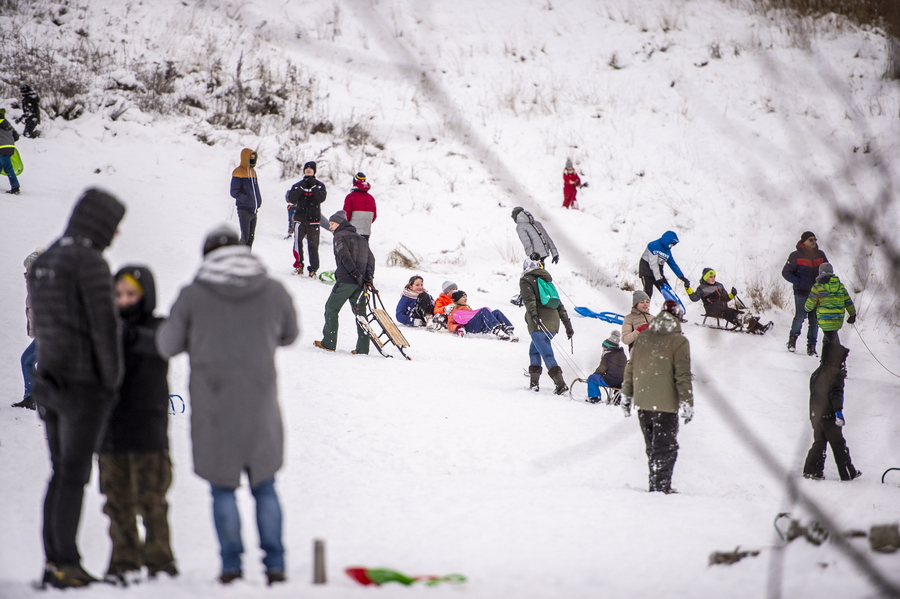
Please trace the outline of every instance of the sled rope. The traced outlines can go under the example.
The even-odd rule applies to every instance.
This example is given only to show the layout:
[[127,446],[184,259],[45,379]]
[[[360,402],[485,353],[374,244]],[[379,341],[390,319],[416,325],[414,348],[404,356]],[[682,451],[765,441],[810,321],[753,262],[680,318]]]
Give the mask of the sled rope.
[[[551,344],[556,346],[565,362],[582,378],[586,378],[586,376],[572,359],[570,359],[565,350],[550,334],[542,322],[541,322],[539,326],[551,342]],[[572,353],[574,356],[574,345],[572,342]]]
[[856,332],[865,347],[870,354],[881,367],[886,371],[895,377],[900,378],[900,376],[889,369],[878,359],[866,343],[859,330],[854,323],[853,328]]

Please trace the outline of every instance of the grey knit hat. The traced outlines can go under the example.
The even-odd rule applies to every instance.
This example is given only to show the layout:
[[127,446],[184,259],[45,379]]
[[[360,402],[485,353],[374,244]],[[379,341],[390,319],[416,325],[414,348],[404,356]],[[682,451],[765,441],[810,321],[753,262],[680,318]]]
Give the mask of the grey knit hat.
[[458,289],[457,284],[451,281],[446,281],[441,285],[442,292],[448,295],[453,291]]
[[621,335],[619,330],[613,330],[609,337],[602,343],[603,347],[608,348],[613,348],[618,347],[621,339]]
[[26,257],[24,261],[24,267],[29,270],[35,261],[44,250],[44,248],[40,247]]
[[329,218],[329,222],[333,222],[339,224],[339,225],[347,222],[347,218],[345,210],[340,210],[334,214]]
[[565,168],[573,168],[573,164],[571,158],[567,158],[565,166]]
[[640,302],[644,300],[649,300],[650,298],[647,293],[641,290],[637,290],[633,292],[632,305],[634,307]]

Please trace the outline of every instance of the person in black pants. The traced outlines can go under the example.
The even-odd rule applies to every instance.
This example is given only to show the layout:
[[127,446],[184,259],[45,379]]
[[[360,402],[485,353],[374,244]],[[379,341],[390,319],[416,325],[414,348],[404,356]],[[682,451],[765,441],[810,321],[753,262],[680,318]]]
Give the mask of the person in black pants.
[[252,246],[255,236],[258,210],[261,206],[262,201],[255,169],[258,157],[256,152],[248,148],[244,148],[241,152],[241,159],[240,166],[233,171],[230,187],[230,194],[235,200],[241,233],[240,244]]

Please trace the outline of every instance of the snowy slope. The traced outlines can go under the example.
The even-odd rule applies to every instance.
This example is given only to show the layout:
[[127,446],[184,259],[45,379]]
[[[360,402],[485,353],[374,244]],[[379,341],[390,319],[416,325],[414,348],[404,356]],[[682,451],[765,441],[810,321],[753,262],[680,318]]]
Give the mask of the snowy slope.
[[[557,349],[567,379],[593,371],[611,325],[573,315],[573,304],[626,313],[642,246],[670,227],[680,234],[675,258],[694,281],[704,266],[714,266],[726,285],[746,289],[755,281],[790,291],[777,272],[802,230],[813,229],[862,310],[859,329],[875,356],[895,371],[900,358],[890,320],[882,316],[885,271],[877,252],[867,261],[855,251],[866,243],[831,214],[830,202],[862,208],[896,170],[897,86],[879,79],[884,57],[878,34],[847,29],[814,36],[815,58],[795,47],[781,28],[719,2],[485,3],[461,2],[311,4],[91,3],[59,29],[88,27],[98,40],[126,36],[150,58],[192,52],[204,40],[215,39],[227,64],[239,54],[292,57],[317,77],[321,112],[337,124],[365,117],[383,148],[342,146],[337,136],[313,135],[297,149],[301,160],[317,156],[330,191],[324,212],[339,210],[353,171],[365,170],[380,208],[371,243],[378,260],[376,281],[390,312],[411,272],[384,264],[399,242],[421,255],[426,287],[435,295],[446,278],[468,292],[471,305],[503,309],[524,335],[523,311],[507,303],[515,291],[521,252],[508,214],[521,204],[541,215],[564,259],[553,269],[576,327],[574,356]],[[0,259],[0,323],[6,367],[0,375],[8,400],[0,406],[0,597],[29,597],[42,565],[40,508],[49,468],[42,426],[33,413],[4,406],[19,399],[18,357],[25,346],[21,260],[62,233],[74,198],[87,186],[99,185],[121,196],[129,210],[108,256],[111,267],[146,262],[156,274],[163,313],[198,267],[203,234],[220,221],[236,222],[226,188],[241,146],[260,148],[263,203],[254,251],[292,293],[301,318],[301,339],[278,355],[281,398],[287,433],[287,464],[277,480],[285,509],[289,584],[264,591],[271,596],[353,597],[386,592],[359,588],[340,572],[347,565],[385,566],[420,574],[464,573],[470,581],[461,588],[403,590],[412,596],[462,594],[477,597],[765,597],[777,537],[770,524],[779,511],[807,515],[790,500],[780,477],[761,464],[720,408],[727,402],[791,476],[797,478],[810,440],[807,412],[808,378],[817,361],[783,350],[791,314],[772,308],[773,331],[761,339],[684,325],[693,351],[697,417],[681,431],[674,497],[646,494],[646,463],[636,418],[625,420],[618,409],[555,397],[546,378],[541,394],[526,393],[527,345],[406,330],[413,362],[350,355],[355,332],[345,314],[335,355],[316,350],[328,286],[292,275],[282,196],[287,187],[274,156],[286,132],[217,132],[214,146],[197,143],[197,122],[186,118],[154,120],[132,108],[114,123],[98,114],[44,124],[45,137],[18,143],[26,163],[22,196],[5,198],[4,250]],[[852,329],[841,335],[851,349],[846,436],[862,480],[841,485],[830,461],[823,484],[800,480],[800,487],[845,529],[897,521],[897,483],[880,485],[880,472],[900,463],[894,377],[881,368]],[[169,496],[174,549],[182,576],[128,589],[133,597],[259,596],[264,590],[249,492],[239,492],[246,533],[245,581],[223,589],[214,582],[219,567],[206,483],[192,473],[187,412],[170,418],[175,481]],[[783,551],[783,597],[869,597],[876,589],[834,545],[812,546],[799,539]],[[79,539],[86,569],[102,574],[110,548],[95,479],[88,487]],[[580,193],[581,211],[561,211],[560,170],[569,155],[591,186]],[[327,542],[329,585],[311,586],[314,538]],[[709,553],[739,546],[763,552],[733,566],[707,566]],[[898,585],[897,556],[871,554],[864,539],[851,542]],[[171,364],[171,392],[187,396],[187,359],[179,356]],[[121,596],[120,589],[91,587],[83,597]],[[329,235],[323,233],[322,261],[332,265]],[[881,216],[887,231],[898,215],[891,206]],[[853,152],[867,142],[878,152]],[[820,194],[827,178],[833,197]]]

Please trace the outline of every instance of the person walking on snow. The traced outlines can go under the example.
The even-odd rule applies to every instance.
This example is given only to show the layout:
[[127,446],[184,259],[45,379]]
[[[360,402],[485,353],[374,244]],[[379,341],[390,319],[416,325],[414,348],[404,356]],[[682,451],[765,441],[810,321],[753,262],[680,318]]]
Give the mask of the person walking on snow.
[[[373,286],[375,259],[370,250],[366,239],[357,234],[355,227],[349,223],[342,209],[330,217],[327,223],[323,220],[321,226],[330,230],[334,234],[333,249],[336,263],[335,284],[325,306],[325,321],[322,340],[313,342],[316,347],[332,352],[336,350],[340,309],[349,300],[353,313],[365,316],[366,312],[365,302],[359,302],[364,288]],[[354,317],[357,333],[356,349],[350,353],[364,355],[369,353],[370,337]]]
[[576,204],[577,200],[577,190],[583,186],[580,179],[573,166],[571,159],[567,159],[563,174],[564,188],[564,196],[563,207],[568,209],[573,208],[577,208]]
[[308,272],[310,277],[315,277],[320,265],[318,248],[320,239],[321,205],[326,199],[327,195],[326,186],[316,178],[317,166],[313,160],[304,164],[304,177],[287,192],[286,199],[289,206],[294,206],[293,216],[294,236],[293,252],[294,258],[294,274],[303,274],[304,265],[303,240],[306,239],[309,261]]
[[652,298],[654,286],[661,289],[663,285],[670,285],[664,275],[664,265],[668,264],[675,275],[684,283],[685,287],[690,287],[690,282],[684,275],[674,259],[671,250],[679,241],[677,234],[672,231],[666,231],[660,238],[649,243],[642,256],[639,265],[639,275],[643,284],[643,291],[647,294],[648,298]]
[[203,245],[203,261],[193,281],[181,289],[168,318],[158,329],[156,343],[160,354],[167,359],[186,351],[190,359],[191,438],[195,473],[211,485],[213,519],[220,546],[222,585],[242,577],[242,553],[241,524],[235,493],[245,471],[256,503],[256,521],[268,584],[285,581],[285,552],[282,540],[282,512],[275,486],[275,475],[283,466],[284,430],[277,395],[276,348],[293,344],[299,333],[293,300],[282,284],[267,275],[265,266],[244,246],[231,228],[222,226],[210,232]]
[[241,151],[240,166],[233,170],[230,188],[230,195],[235,199],[241,234],[240,243],[252,247],[255,236],[255,231],[257,223],[257,213],[262,203],[255,167],[257,163],[257,153],[247,147]]
[[819,273],[819,266],[828,261],[826,255],[818,248],[816,235],[810,231],[805,231],[796,246],[796,250],[790,254],[782,270],[782,277],[792,283],[795,303],[795,313],[792,323],[787,344],[788,351],[796,352],[796,342],[800,335],[804,318],[808,321],[807,344],[807,355],[816,355],[816,347],[818,331],[818,325],[814,312],[807,312],[805,306],[811,290]]
[[843,327],[845,309],[848,314],[847,323],[853,325],[856,320],[856,311],[855,306],[846,289],[837,276],[833,274],[832,264],[826,262],[819,265],[819,274],[804,305],[805,310],[816,315],[817,323],[823,332],[823,345],[831,343],[840,343],[838,331]]
[[827,444],[831,446],[841,481],[853,480],[860,477],[862,473],[854,468],[842,431],[845,421],[842,410],[844,401],[844,380],[846,376],[846,361],[849,351],[838,342],[824,343],[820,366],[811,374],[809,407],[814,439],[805,461],[803,472],[805,478],[816,480],[823,480]]
[[12,158],[15,152],[15,143],[20,138],[18,133],[5,117],[6,109],[0,107],[0,172],[5,172],[9,180],[10,188],[6,193],[14,195],[19,195],[20,191],[20,185],[13,167]]
[[39,135],[35,130],[40,123],[40,99],[37,93],[27,84],[23,84],[20,88],[20,92],[22,97],[21,106],[23,114],[15,120],[18,123],[25,121],[25,126],[22,135],[27,138],[37,138]]
[[33,382],[33,373],[36,363],[37,352],[32,323],[32,303],[28,278],[32,265],[39,255],[43,252],[43,248],[38,248],[24,259],[26,286],[26,328],[27,334],[32,340],[21,356],[20,361],[23,375],[24,389],[23,399],[19,402],[11,404],[11,406],[35,410],[36,406],[32,396]]
[[678,450],[677,436],[679,409],[686,425],[693,419],[693,398],[690,347],[689,341],[681,332],[681,307],[675,300],[666,300],[664,309],[635,341],[631,357],[626,366],[622,390],[623,400],[621,404],[626,418],[631,415],[632,404],[638,409],[638,417],[645,442],[649,468],[649,492],[675,493],[671,481]]
[[[541,222],[535,220],[532,214],[520,207],[515,207],[512,212],[512,218],[516,224],[516,232],[522,243],[527,259],[539,262],[542,269],[548,256],[552,256],[553,265],[559,262],[559,254],[557,248]],[[516,295],[510,300],[512,304],[522,306],[521,295]]]
[[526,310],[525,319],[531,342],[529,349],[529,360],[530,391],[539,391],[539,382],[542,372],[541,361],[547,366],[549,375],[555,384],[554,392],[559,395],[569,390],[564,380],[562,371],[555,358],[551,341],[557,333],[562,321],[568,340],[574,336],[574,330],[562,302],[554,309],[541,304],[538,279],[552,284],[552,276],[535,260],[526,260],[523,266],[523,274],[520,280],[520,294]]
[[370,237],[372,224],[377,217],[376,203],[374,197],[369,194],[370,185],[367,181],[364,173],[358,172],[353,179],[353,186],[351,192],[346,196],[343,207],[349,221],[356,229],[358,234],[368,241]]

